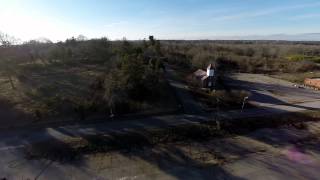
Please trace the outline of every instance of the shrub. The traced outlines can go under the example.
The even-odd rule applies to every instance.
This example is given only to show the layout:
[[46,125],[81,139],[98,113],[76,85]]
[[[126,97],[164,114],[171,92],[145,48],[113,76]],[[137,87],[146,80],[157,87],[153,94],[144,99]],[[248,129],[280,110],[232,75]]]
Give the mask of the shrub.
[[290,65],[291,71],[296,72],[305,72],[310,71],[319,70],[320,68],[317,64],[311,61],[300,61],[302,62],[291,63],[291,67]]
[[217,103],[217,98],[221,106],[228,107],[239,106],[240,108],[242,104],[245,97],[249,97],[250,95],[250,93],[246,91],[242,90],[233,90],[229,91],[223,90],[219,90],[210,93],[211,99],[213,102]]

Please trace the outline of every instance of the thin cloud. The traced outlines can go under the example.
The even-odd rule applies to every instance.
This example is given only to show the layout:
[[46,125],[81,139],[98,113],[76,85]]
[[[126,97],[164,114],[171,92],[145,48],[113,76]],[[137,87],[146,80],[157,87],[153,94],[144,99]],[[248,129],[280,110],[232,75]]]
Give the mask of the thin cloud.
[[129,22],[127,21],[118,21],[120,22],[115,22],[105,25],[106,28],[113,28],[125,25],[129,24]]
[[232,15],[228,15],[216,17],[211,20],[216,21],[234,20],[238,20],[248,18],[252,18],[264,16],[270,15],[278,13],[285,11],[288,11],[300,9],[311,7],[315,7],[320,6],[320,2],[316,2],[318,3],[306,4],[302,4],[291,6],[276,8],[267,9],[253,12],[243,13],[236,14]]
[[288,19],[290,20],[300,20],[309,19],[320,18],[320,13],[315,13],[311,14],[304,14],[295,16],[291,18]]

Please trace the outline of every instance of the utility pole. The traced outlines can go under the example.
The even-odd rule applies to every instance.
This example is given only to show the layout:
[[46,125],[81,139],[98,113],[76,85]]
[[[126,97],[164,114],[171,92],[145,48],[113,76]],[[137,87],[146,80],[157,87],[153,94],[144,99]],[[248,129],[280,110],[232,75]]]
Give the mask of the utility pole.
[[219,103],[220,101],[218,96],[216,96],[216,115],[215,122],[216,120],[217,129],[220,130],[221,129],[220,125],[219,116]]
[[244,96],[242,107],[241,112],[243,112],[245,104],[249,97],[247,95],[245,98]]

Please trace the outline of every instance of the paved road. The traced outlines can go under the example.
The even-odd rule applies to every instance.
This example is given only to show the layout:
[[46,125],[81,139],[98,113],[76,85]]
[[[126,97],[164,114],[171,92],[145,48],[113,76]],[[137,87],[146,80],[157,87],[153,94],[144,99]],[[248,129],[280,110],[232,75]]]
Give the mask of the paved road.
[[250,101],[255,104],[259,106],[264,106],[268,107],[273,105],[286,104],[293,104],[309,102],[318,101],[320,100],[320,91],[316,91],[312,89],[308,88],[301,88],[295,87],[295,84],[282,80],[259,74],[236,73],[238,74],[234,74],[226,81],[228,85],[235,88],[247,90],[251,93]]

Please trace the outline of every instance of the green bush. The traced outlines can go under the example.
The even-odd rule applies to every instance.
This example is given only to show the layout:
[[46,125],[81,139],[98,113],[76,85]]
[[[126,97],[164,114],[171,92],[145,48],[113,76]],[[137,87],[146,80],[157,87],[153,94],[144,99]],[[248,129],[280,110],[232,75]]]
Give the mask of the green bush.
[[[242,104],[245,97],[250,97],[250,93],[246,91],[242,90],[233,90],[229,91],[223,90],[217,90],[219,91],[214,91],[210,93],[211,101],[217,103],[220,103],[221,106],[229,107],[236,106],[241,107]],[[218,102],[217,101],[218,98]]]

